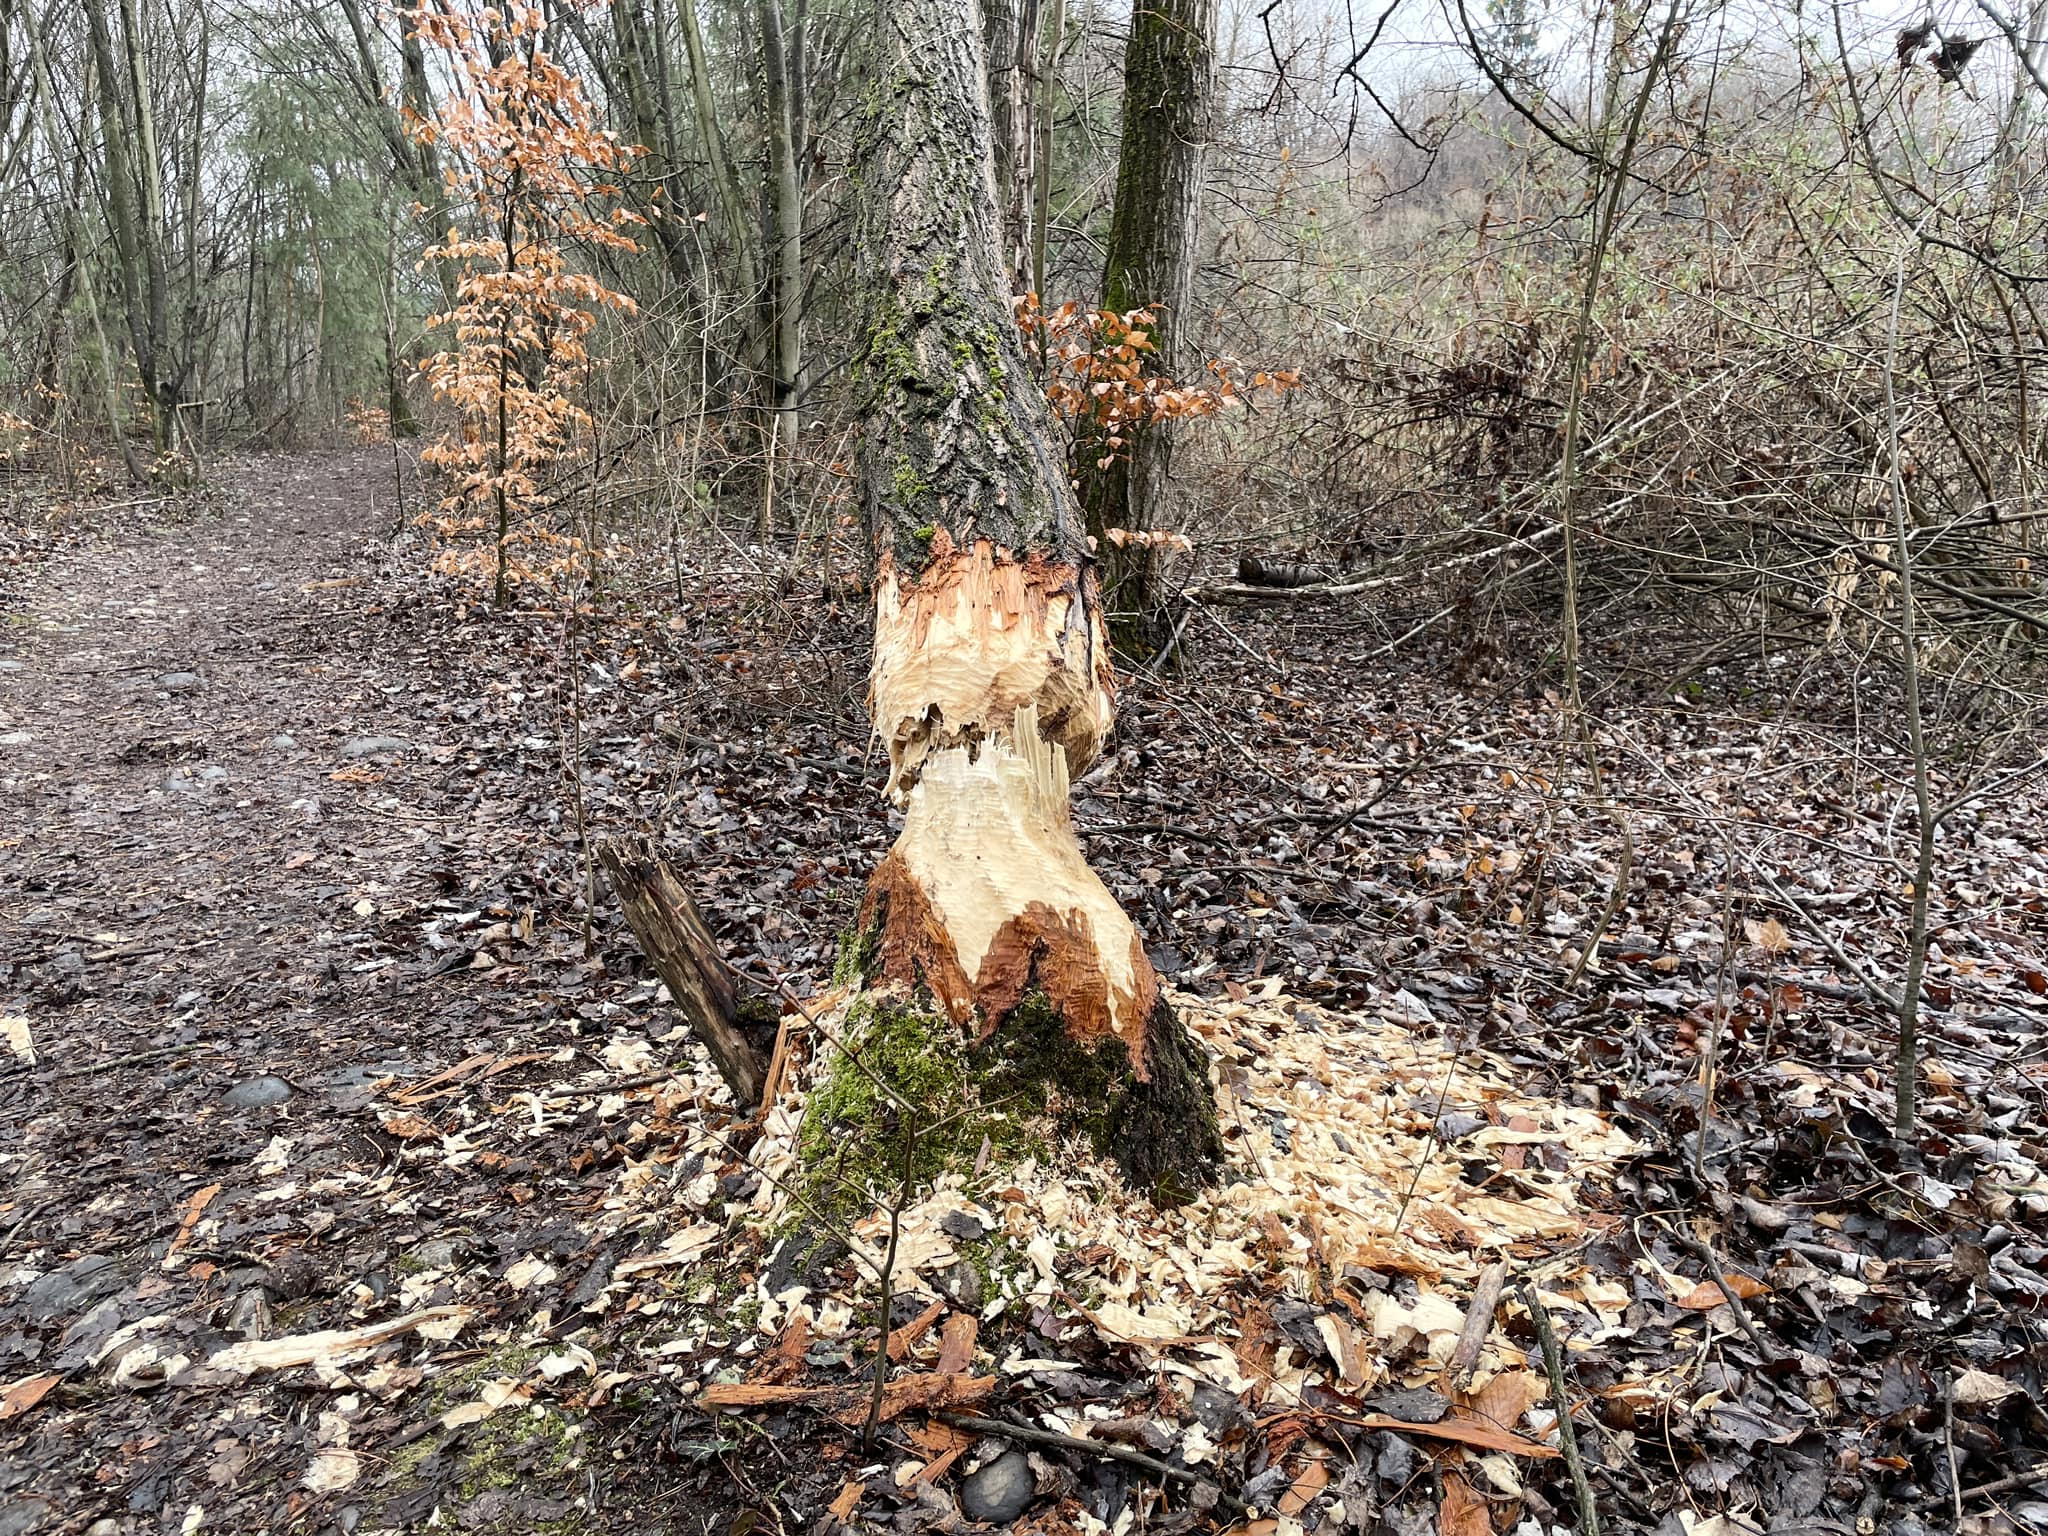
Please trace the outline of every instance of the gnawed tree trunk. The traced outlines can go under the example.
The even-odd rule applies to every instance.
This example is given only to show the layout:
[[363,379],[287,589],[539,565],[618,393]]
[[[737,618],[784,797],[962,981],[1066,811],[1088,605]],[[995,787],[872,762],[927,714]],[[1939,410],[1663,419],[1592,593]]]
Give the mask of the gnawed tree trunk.
[[871,715],[889,760],[888,794],[906,808],[904,831],[869,886],[868,921],[878,978],[919,996],[986,1045],[1000,1046],[1010,1020],[1055,1018],[1062,1038],[1095,1064],[1114,1059],[1116,1080],[1098,1083],[1090,1135],[1142,1186],[1185,1190],[1210,1178],[1222,1152],[1204,1065],[1168,1006],[1137,931],[1080,852],[1068,806],[1068,782],[1094,762],[1114,719],[1113,678],[1095,578],[1072,489],[1045,433],[1045,405],[1022,355],[1003,277],[979,16],[975,0],[894,0],[876,7],[858,142],[860,286],[867,307],[861,481],[878,560]]
[[[1102,307],[1120,314],[1144,306],[1158,306],[1146,371],[1188,381],[1197,369],[1186,340],[1195,274],[1195,249],[1206,146],[1211,130],[1217,0],[1135,0],[1126,50],[1120,158],[1104,271]],[[1079,454],[1087,529],[1101,544],[1107,598],[1116,615],[1116,640],[1136,651],[1158,643],[1158,550],[1143,541],[1118,544],[1104,537],[1109,529],[1149,530],[1157,525],[1170,471],[1173,423],[1157,420],[1133,432],[1126,451],[1089,447]]]

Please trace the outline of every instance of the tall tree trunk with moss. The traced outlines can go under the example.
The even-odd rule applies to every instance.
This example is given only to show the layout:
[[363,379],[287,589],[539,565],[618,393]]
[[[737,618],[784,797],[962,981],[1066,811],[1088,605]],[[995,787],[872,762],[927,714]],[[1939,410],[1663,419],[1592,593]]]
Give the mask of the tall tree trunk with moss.
[[[1193,363],[1186,342],[1194,281],[1196,240],[1214,90],[1217,0],[1136,0],[1127,43],[1119,169],[1103,278],[1102,307],[1121,314],[1146,305],[1158,307],[1146,369],[1169,377],[1184,376]],[[1141,424],[1121,452],[1104,443],[1084,442],[1079,457],[1088,532],[1098,540],[1106,596],[1118,644],[1142,651],[1153,637],[1159,606],[1157,553],[1143,542],[1117,546],[1104,537],[1108,529],[1149,530],[1157,525],[1170,471],[1173,426],[1168,420]]]
[[1074,1056],[1114,1071],[1091,1076],[1090,1103],[1065,1106],[1137,1184],[1185,1191],[1210,1178],[1222,1153],[1204,1061],[1167,1003],[1137,930],[1082,855],[1071,820],[1067,786],[1095,760],[1114,718],[1113,677],[1096,581],[1078,510],[1013,324],[1001,265],[982,39],[977,0],[874,0],[856,141],[858,282],[863,302],[861,487],[878,560],[871,713],[890,765],[888,794],[905,808],[904,831],[870,882],[867,910],[872,979],[917,999],[990,1051],[1051,1034],[1070,1084],[1081,1080]]

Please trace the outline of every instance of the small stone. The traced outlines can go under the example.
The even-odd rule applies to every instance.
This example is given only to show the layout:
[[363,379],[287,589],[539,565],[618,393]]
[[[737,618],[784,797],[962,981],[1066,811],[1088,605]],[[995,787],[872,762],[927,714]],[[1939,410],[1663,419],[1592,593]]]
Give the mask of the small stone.
[[455,1265],[469,1249],[469,1244],[463,1239],[455,1237],[429,1239],[416,1245],[408,1251],[406,1257],[423,1270],[447,1269]]
[[0,746],[18,746],[28,744],[32,739],[31,733],[24,730],[11,731],[0,735]]
[[981,1311],[984,1299],[984,1287],[980,1273],[972,1262],[961,1257],[952,1265],[932,1277],[933,1282],[943,1297],[958,1310],[976,1315]]
[[273,1075],[263,1075],[234,1085],[222,1097],[221,1102],[227,1107],[241,1109],[266,1107],[283,1102],[291,1097],[293,1090],[286,1081]]
[[979,1216],[972,1212],[961,1210],[946,1212],[939,1220],[939,1228],[946,1235],[958,1241],[970,1242],[979,1240],[987,1234],[989,1227]]
[[0,659],[0,672],[16,672],[24,670],[24,664],[21,660],[9,658],[10,659]]
[[295,738],[288,734],[280,733],[272,738],[269,744],[272,748],[280,750],[295,750],[298,745]]
[[347,759],[358,759],[372,757],[394,755],[404,752],[408,745],[403,739],[392,737],[358,737],[349,739],[342,747],[340,755]]
[[229,1330],[248,1340],[260,1340],[269,1336],[272,1322],[270,1299],[261,1288],[251,1288],[238,1294],[230,1307],[226,1325]]
[[969,1519],[992,1524],[1006,1524],[1015,1519],[1029,1506],[1036,1493],[1035,1479],[1025,1453],[1013,1450],[1003,1453],[963,1481],[960,1496],[961,1509]]
[[201,680],[198,674],[187,671],[165,673],[157,677],[156,683],[159,688],[172,693],[180,693],[194,691],[200,684]]

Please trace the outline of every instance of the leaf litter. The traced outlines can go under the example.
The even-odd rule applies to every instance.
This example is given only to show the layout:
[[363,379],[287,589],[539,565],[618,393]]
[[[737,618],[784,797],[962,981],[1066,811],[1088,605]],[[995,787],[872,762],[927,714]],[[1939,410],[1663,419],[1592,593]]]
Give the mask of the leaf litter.
[[[595,957],[580,945],[582,875],[562,811],[560,618],[485,615],[355,539],[367,465],[326,476],[272,461],[236,473],[326,519],[273,611],[215,605],[238,624],[302,625],[319,660],[249,673],[245,751],[278,785],[258,813],[154,767],[190,736],[139,693],[134,742],[69,748],[59,715],[33,721],[31,750],[72,751],[72,802],[47,817],[105,888],[54,881],[42,848],[8,866],[28,896],[0,1006],[35,1023],[35,1061],[0,1055],[10,1195],[0,1197],[0,1422],[12,1502],[240,1528],[330,1517],[370,1529],[626,1522],[669,1501],[910,1530],[953,1528],[967,1481],[1014,1449],[1028,1458],[1040,1529],[1245,1525],[1249,1530],[1569,1530],[1578,1520],[1520,1282],[1532,1277],[1565,1342],[1579,1436],[1608,1523],[1678,1535],[1804,1526],[1901,1533],[1951,1524],[1956,1483],[1972,1530],[2043,1518],[2025,1473],[2048,1458],[2033,1319],[2048,1296],[2042,1125],[2044,849],[1974,810],[1945,830],[1922,1135],[1889,1139],[1886,1028],[1813,933],[1883,973],[1898,937],[1887,744],[1854,743],[1817,697],[1800,713],[1614,708],[1613,774],[1638,807],[1644,860],[1575,993],[1566,989],[1618,866],[1609,828],[1552,780],[1561,726],[1541,697],[1447,690],[1433,657],[1359,678],[1347,632],[1255,619],[1190,682],[1138,679],[1113,757],[1077,789],[1077,821],[1216,1062],[1235,1182],[1175,1212],[1132,1198],[1085,1158],[990,1169],[919,1192],[900,1219],[901,1304],[880,1321],[871,1270],[887,1242],[879,1209],[798,1265],[773,1240],[804,1074],[762,1124],[739,1114],[605,910]],[[859,604],[749,604],[740,580],[678,612],[611,624],[582,651],[588,808],[599,825],[664,824],[742,973],[781,980],[827,1023],[834,943],[891,828],[861,770]],[[63,669],[246,641],[137,605],[116,648],[50,631]],[[155,877],[174,858],[253,881],[286,925],[261,933],[206,879]],[[1474,1290],[1502,1263],[1517,1281],[1486,1318],[1471,1371],[1450,1371]],[[872,1464],[858,1438],[881,1333],[902,1339]],[[232,511],[171,539],[247,540]],[[207,1374],[267,1343],[287,1364]],[[461,1330],[437,1338],[404,1320],[459,1312]],[[360,1354],[307,1346],[391,1328]],[[72,572],[65,601],[89,611],[92,576]],[[128,852],[145,805],[167,830]]]

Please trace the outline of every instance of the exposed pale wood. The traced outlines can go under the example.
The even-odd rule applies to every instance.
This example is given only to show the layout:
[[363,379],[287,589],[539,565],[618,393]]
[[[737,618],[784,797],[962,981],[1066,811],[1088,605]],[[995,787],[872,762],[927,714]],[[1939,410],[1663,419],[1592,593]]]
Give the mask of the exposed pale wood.
[[688,891],[650,840],[641,837],[602,842],[595,851],[641,947],[740,1103],[750,1109],[760,1104],[766,1076],[765,1064],[737,1027],[738,1002],[728,971],[719,958],[715,942]]
[[1035,988],[1058,1010],[1072,1039],[1091,1044],[1113,1035],[1125,1043],[1141,1081],[1147,1074],[1146,1035],[1159,984],[1136,930],[1080,851],[1069,812],[1066,758],[1040,734],[1034,705],[1018,709],[1012,729],[974,752],[949,747],[926,760],[921,776],[908,792],[904,830],[872,886],[882,920],[882,966],[891,979],[927,985],[955,1023],[989,1033]]
[[1081,574],[1073,563],[1040,555],[1014,559],[983,538],[957,550],[944,529],[936,529],[924,570],[913,578],[885,556],[878,579],[870,713],[890,758],[889,796],[902,802],[930,753],[1008,733],[1021,707],[1035,705],[1037,727],[1064,751],[1069,778],[1083,773],[1095,760],[1114,719],[1109,651],[1098,610],[1084,600]]
[[1464,1323],[1446,1370],[1447,1379],[1460,1386],[1471,1377],[1490,1331],[1508,1271],[1507,1263],[1495,1262],[1482,1271],[1467,1309]]

